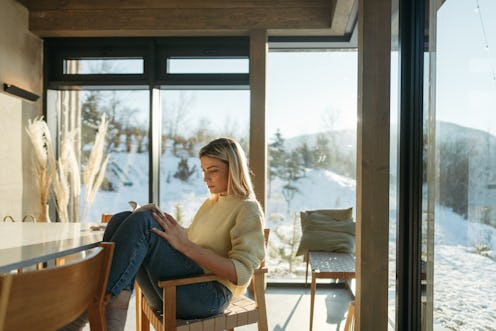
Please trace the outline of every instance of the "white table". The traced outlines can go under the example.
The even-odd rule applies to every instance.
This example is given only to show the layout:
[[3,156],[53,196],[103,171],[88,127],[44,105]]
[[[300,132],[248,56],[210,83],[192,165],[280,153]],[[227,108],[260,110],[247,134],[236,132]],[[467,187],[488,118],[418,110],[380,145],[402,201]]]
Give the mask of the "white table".
[[103,231],[102,224],[78,223],[5,223],[0,222],[0,273],[5,273],[16,269],[23,268],[52,260],[56,258],[64,256],[89,249],[97,246],[102,239],[103,235]]

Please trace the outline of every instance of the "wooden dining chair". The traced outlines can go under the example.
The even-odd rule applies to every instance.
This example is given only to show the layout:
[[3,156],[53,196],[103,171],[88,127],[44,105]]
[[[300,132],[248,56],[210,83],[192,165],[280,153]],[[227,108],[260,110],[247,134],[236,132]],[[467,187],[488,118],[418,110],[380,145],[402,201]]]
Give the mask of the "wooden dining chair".
[[[136,295],[141,297],[140,301],[141,309],[141,316],[137,316],[137,322],[139,319],[141,326],[141,331],[149,331],[150,323],[156,331],[196,331],[207,330],[211,331],[230,330],[240,326],[257,323],[259,331],[267,331],[268,329],[265,296],[265,275],[267,272],[267,268],[264,260],[258,269],[256,269],[252,278],[250,285],[253,295],[253,299],[246,296],[234,298],[226,310],[221,314],[204,319],[184,320],[176,320],[176,287],[182,285],[213,281],[223,279],[215,275],[203,275],[177,279],[173,279],[159,282],[159,286],[163,289],[163,311],[159,312],[155,311],[148,303],[141,291],[138,291]],[[270,229],[264,229],[265,245],[267,245]]]
[[0,331],[28,330],[47,331],[56,330],[71,322],[87,311],[91,330],[106,331],[104,308],[104,302],[108,275],[114,248],[114,243],[101,243],[100,246],[88,252],[88,256],[78,261],[50,268],[16,274],[15,273],[0,275]]

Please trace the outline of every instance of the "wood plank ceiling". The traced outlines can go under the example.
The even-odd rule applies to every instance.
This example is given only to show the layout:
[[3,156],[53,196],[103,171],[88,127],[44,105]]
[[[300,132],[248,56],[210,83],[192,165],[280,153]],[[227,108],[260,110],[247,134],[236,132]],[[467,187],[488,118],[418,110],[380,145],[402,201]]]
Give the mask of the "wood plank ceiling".
[[35,34],[41,37],[113,36],[166,36],[197,35],[245,35],[255,29],[266,29],[270,35],[277,36],[293,35],[342,37],[350,35],[356,24],[356,12],[357,0],[141,0],[17,0],[29,10],[29,29]]

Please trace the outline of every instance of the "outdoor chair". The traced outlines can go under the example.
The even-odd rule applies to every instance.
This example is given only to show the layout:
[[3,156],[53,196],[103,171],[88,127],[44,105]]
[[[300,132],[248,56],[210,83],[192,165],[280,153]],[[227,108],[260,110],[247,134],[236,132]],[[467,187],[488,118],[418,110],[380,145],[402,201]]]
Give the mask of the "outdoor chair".
[[318,278],[325,278],[339,280],[346,280],[346,284],[355,277],[355,258],[353,253],[355,244],[355,224],[352,217],[352,208],[344,209],[327,209],[304,211],[300,213],[302,231],[302,235],[296,255],[303,255],[306,262],[306,267],[305,286],[307,283],[309,265],[311,267],[312,277],[310,295],[310,323],[309,330],[312,331],[316,288],[316,283]]

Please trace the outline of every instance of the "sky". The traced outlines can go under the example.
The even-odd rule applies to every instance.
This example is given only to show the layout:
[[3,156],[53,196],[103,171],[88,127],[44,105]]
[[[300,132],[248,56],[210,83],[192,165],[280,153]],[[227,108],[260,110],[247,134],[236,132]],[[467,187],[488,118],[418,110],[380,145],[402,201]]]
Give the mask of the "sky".
[[438,27],[437,42],[437,67],[436,114],[438,119],[451,122],[496,134],[496,19],[496,0],[447,0],[438,12],[437,23]]

